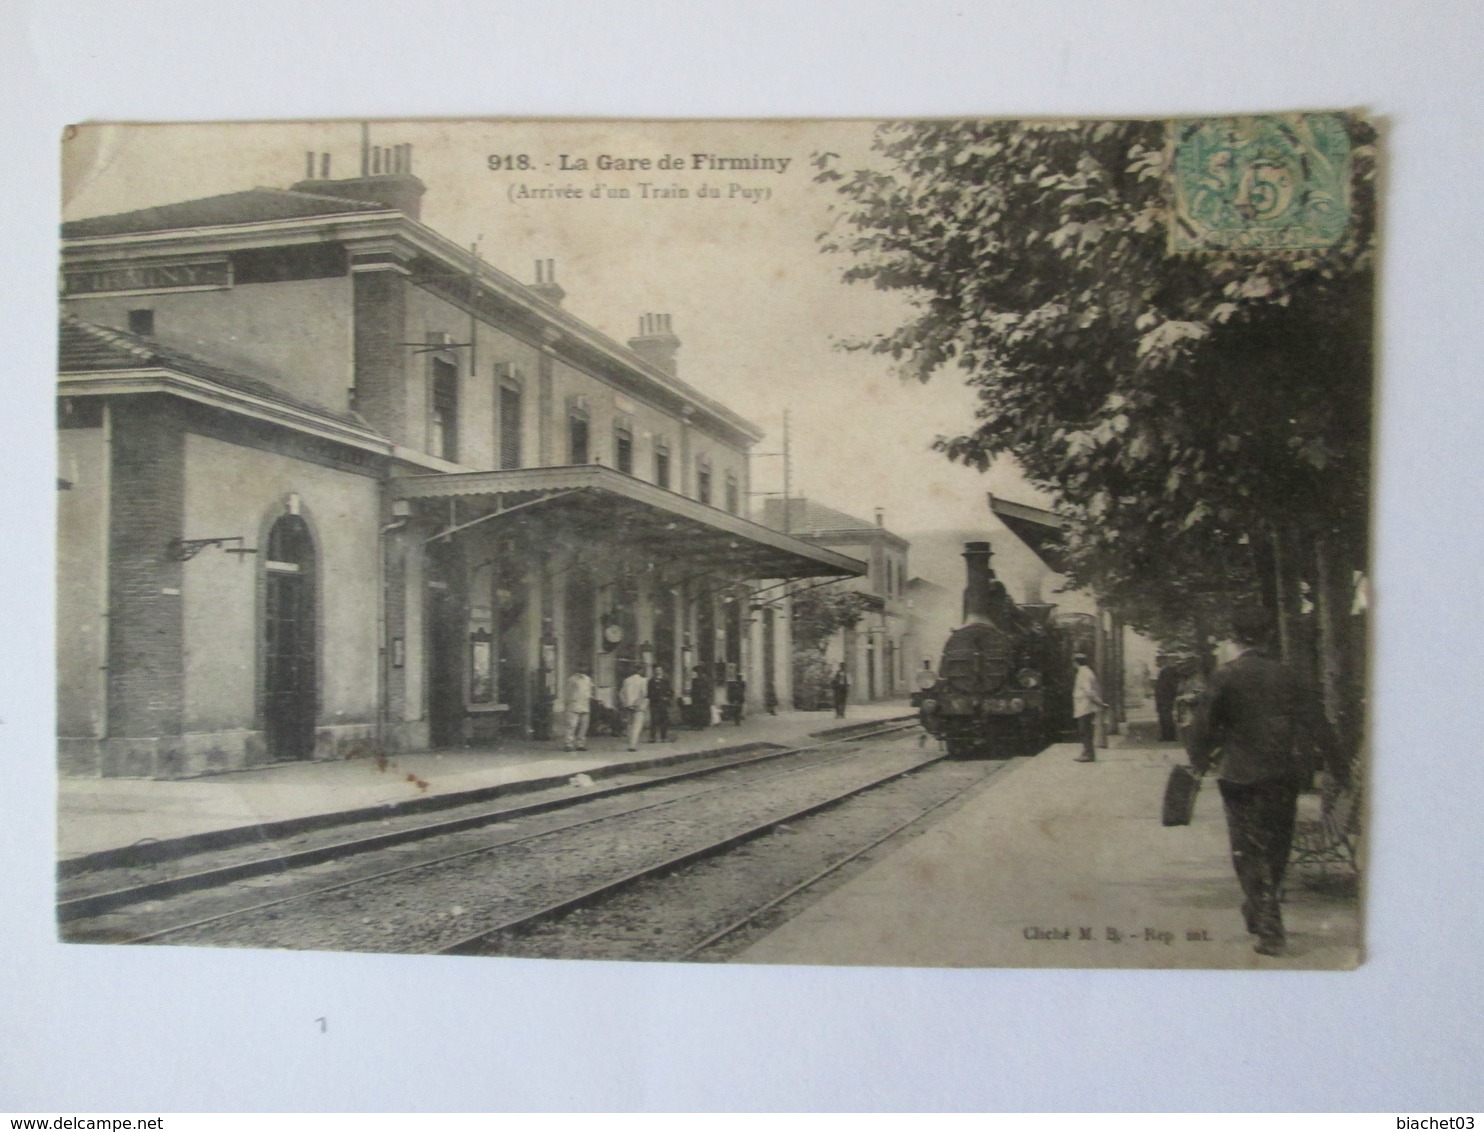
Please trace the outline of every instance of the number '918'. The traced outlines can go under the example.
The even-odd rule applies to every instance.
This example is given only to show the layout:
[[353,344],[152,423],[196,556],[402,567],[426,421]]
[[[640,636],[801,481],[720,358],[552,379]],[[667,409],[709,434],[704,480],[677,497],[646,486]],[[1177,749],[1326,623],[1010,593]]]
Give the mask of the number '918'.
[[533,168],[533,162],[528,154],[510,154],[504,155],[492,154],[487,157],[488,168],[492,171],[525,171]]

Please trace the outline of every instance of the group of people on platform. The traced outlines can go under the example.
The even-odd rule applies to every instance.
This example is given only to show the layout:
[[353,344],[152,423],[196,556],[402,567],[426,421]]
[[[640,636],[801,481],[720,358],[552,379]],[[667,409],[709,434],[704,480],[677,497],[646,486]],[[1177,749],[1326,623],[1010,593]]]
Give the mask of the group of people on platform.
[[[618,690],[618,708],[623,721],[628,750],[635,751],[648,730],[647,742],[673,742],[672,725],[702,730],[726,719],[740,726],[745,714],[747,684],[740,677],[725,683],[726,706],[724,711],[715,704],[715,687],[704,666],[695,665],[688,687],[680,695],[663,665],[653,665],[646,676],[644,665],[631,665]],[[567,725],[564,742],[564,751],[585,751],[594,698],[594,683],[590,674],[581,666],[568,677],[566,684]],[[777,696],[770,687],[764,701],[768,714],[776,714]]]

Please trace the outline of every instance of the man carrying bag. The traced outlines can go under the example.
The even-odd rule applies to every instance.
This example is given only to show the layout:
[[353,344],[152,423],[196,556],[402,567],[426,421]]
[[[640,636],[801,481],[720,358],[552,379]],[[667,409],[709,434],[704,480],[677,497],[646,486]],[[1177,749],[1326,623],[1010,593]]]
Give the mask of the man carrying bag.
[[1244,893],[1242,908],[1248,931],[1259,938],[1254,950],[1268,956],[1282,955],[1286,940],[1278,901],[1293,839],[1298,795],[1321,764],[1343,784],[1348,771],[1339,758],[1336,741],[1317,696],[1288,668],[1261,651],[1268,634],[1268,618],[1260,611],[1241,611],[1232,618],[1233,636],[1240,655],[1217,670],[1199,704],[1191,731],[1190,752],[1194,774],[1199,775],[1214,763],[1227,820],[1233,863]]
[[1167,827],[1186,826],[1191,823],[1202,777],[1189,766],[1180,764],[1173,767],[1167,782],[1162,804],[1161,824]]

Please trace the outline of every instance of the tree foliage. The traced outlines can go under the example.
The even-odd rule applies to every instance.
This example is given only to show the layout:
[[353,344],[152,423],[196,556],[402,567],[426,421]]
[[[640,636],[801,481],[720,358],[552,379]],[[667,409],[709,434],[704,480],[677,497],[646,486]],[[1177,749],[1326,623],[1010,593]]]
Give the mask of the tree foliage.
[[830,638],[838,631],[856,627],[870,607],[870,598],[862,593],[825,587],[809,590],[794,596],[792,603],[793,639],[795,648],[807,652],[823,653]]
[[840,197],[822,247],[851,257],[843,278],[905,294],[914,313],[902,326],[845,346],[890,357],[904,375],[920,381],[955,368],[979,394],[973,427],[937,442],[948,457],[984,469],[999,455],[1011,455],[1033,484],[1053,494],[1067,519],[1066,547],[1070,573],[1138,625],[1163,636],[1260,589],[1259,549],[1279,528],[1338,540],[1352,568],[1364,569],[1370,445],[1374,139],[1367,123],[1346,118],[1352,152],[1351,222],[1339,245],[1317,251],[1172,251],[1167,233],[1172,191],[1169,122],[906,122],[879,127],[868,166],[847,171],[836,154],[816,155],[817,180],[835,185]]

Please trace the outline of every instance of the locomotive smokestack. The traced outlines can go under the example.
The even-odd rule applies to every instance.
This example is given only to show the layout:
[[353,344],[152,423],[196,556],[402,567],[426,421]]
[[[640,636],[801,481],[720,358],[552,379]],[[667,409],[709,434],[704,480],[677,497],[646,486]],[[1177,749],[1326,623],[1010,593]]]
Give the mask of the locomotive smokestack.
[[991,583],[994,575],[990,565],[992,551],[989,542],[967,542],[963,554],[966,564],[966,584],[964,592],[963,609],[965,624],[991,624]]

